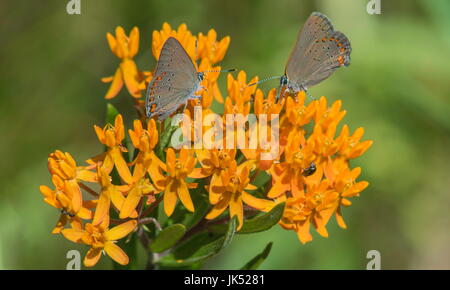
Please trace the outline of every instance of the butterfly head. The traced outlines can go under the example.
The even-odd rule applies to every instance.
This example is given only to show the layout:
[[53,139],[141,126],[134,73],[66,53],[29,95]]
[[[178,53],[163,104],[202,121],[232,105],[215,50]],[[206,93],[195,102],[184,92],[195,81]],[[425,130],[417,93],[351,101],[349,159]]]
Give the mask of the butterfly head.
[[288,84],[288,79],[286,75],[287,74],[283,75],[280,79],[280,86],[287,86]]
[[198,72],[197,74],[197,78],[199,82],[202,82],[204,78],[204,72]]

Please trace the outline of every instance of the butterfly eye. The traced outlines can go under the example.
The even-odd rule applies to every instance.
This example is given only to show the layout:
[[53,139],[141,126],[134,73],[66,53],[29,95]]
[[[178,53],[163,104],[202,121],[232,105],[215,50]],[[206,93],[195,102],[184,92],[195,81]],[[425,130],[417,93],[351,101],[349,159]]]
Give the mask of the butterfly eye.
[[288,84],[288,80],[286,75],[283,75],[280,80],[280,85],[284,86]]

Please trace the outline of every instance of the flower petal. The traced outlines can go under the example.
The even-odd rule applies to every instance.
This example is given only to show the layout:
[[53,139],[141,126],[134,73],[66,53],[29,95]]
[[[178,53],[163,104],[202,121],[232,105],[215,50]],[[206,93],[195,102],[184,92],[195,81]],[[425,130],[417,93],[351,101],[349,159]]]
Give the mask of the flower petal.
[[175,185],[175,182],[171,181],[167,185],[165,189],[164,196],[164,210],[167,216],[171,216],[175,208],[177,200],[177,189]]
[[90,249],[87,253],[84,259],[84,265],[87,267],[92,267],[96,265],[101,257],[102,249],[103,248],[90,248]]
[[92,224],[95,225],[99,225],[103,220],[109,213],[110,205],[110,197],[108,192],[104,191],[102,191],[99,198],[94,217]]
[[180,180],[182,181],[179,181],[178,193],[178,197],[179,197],[182,203],[189,211],[194,212],[194,206],[190,195],[189,190],[184,180]]
[[125,252],[118,246],[112,242],[106,242],[104,247],[105,251],[113,260],[122,265],[126,265],[129,263],[129,259]]
[[231,198],[230,202],[229,207],[230,205],[230,217],[238,216],[237,217],[237,219],[239,223],[237,230],[238,231],[242,228],[243,224],[243,214],[244,210],[243,209],[243,205],[242,198],[240,194],[236,194]]
[[67,180],[65,183],[67,192],[69,192],[72,197],[72,207],[74,212],[77,213],[80,209],[82,205],[82,193],[80,188],[76,180],[72,179],[73,180]]
[[112,228],[104,233],[104,237],[109,241],[114,241],[123,238],[135,229],[137,225],[137,221],[135,220],[130,220]]
[[127,183],[132,183],[132,176],[130,171],[123,157],[121,152],[118,147],[115,147],[111,149],[111,155],[117,170],[121,178]]
[[138,70],[136,64],[133,60],[129,59],[124,59],[120,65],[120,67],[123,72],[123,78],[128,91],[132,96],[136,98],[140,98],[142,96],[140,90],[140,85],[138,81],[137,82],[138,76]]
[[271,210],[276,204],[276,203],[270,200],[263,199],[257,198],[250,194],[244,191],[242,194],[242,199],[244,203],[256,209],[266,212]]
[[142,196],[142,192],[139,187],[136,186],[131,189],[126,198],[120,210],[120,214],[119,217],[120,219],[124,219],[130,216],[130,215],[136,208]]
[[122,75],[122,71],[120,67],[116,70],[112,82],[107,92],[104,97],[106,99],[111,99],[118,95],[118,94],[122,88],[124,83]]
[[61,231],[62,235],[67,239],[75,243],[80,243],[83,236],[87,235],[86,231],[77,229],[65,229]]
[[223,199],[222,199],[216,204],[214,206],[211,210],[205,217],[207,219],[213,219],[217,217],[224,212],[227,208],[229,203],[230,197],[230,195],[228,194],[224,194]]

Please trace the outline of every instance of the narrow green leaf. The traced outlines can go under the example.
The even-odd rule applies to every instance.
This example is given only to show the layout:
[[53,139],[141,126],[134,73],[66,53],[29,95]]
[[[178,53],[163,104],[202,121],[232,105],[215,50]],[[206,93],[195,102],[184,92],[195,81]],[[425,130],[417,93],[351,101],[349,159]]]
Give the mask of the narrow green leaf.
[[172,136],[175,131],[175,130],[179,128],[179,126],[170,126],[163,131],[165,132],[162,132],[159,143],[155,151],[157,156],[163,161],[165,161],[165,157],[164,150],[168,145],[170,142]]
[[271,243],[267,244],[262,253],[261,253],[256,256],[245,265],[240,269],[242,270],[256,270],[268,256],[271,250],[273,242],[269,242]]
[[107,103],[106,114],[106,124],[114,124],[115,119],[119,112],[111,103]]
[[242,229],[238,233],[242,234],[252,233],[264,231],[269,229],[278,223],[282,216],[284,211],[285,203],[281,203],[277,205],[270,211],[254,218],[246,221],[243,225]]
[[210,209],[210,205],[208,195],[204,187],[205,181],[204,179],[200,180],[197,188],[193,190],[192,199],[195,206],[195,209],[194,213],[190,213],[186,214],[183,224],[186,225],[186,228],[189,229],[193,227],[204,218]]
[[[236,230],[237,220],[235,216],[230,221],[225,235],[203,246],[199,247],[188,257],[183,259],[177,255],[177,249],[173,253],[165,257],[158,262],[161,266],[166,267],[184,267],[196,263],[203,261],[215,255],[222,249],[228,246],[231,242]],[[196,242],[196,238],[192,238],[189,244]],[[181,249],[186,247],[185,244]],[[204,236],[207,232],[202,234]]]
[[[243,225],[241,229],[237,234],[244,234],[260,232],[267,230],[276,225],[281,218],[283,214],[285,203],[280,203],[275,206],[272,210],[266,213],[260,215],[252,219],[245,220]],[[226,231],[224,225],[216,225],[209,228],[214,232],[218,233]]]
[[185,225],[180,224],[174,224],[167,227],[160,232],[153,241],[150,246],[151,252],[159,253],[164,251],[172,247],[182,238],[186,231]]

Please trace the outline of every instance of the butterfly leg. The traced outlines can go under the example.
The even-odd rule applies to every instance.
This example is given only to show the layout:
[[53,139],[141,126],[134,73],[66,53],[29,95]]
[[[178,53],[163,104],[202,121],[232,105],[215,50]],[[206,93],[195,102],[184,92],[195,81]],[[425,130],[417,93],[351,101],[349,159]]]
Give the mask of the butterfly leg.
[[279,99],[280,101],[281,96],[283,96],[286,92],[286,90],[290,90],[285,86],[279,86],[277,96],[276,94],[276,99],[277,103]]
[[314,101],[315,100],[317,99],[315,98],[311,95],[306,87],[302,86],[301,85],[301,90],[305,91],[306,95]]

